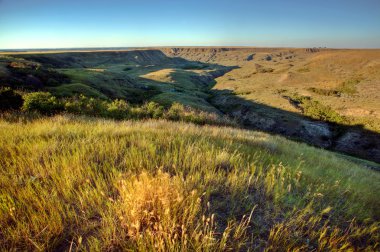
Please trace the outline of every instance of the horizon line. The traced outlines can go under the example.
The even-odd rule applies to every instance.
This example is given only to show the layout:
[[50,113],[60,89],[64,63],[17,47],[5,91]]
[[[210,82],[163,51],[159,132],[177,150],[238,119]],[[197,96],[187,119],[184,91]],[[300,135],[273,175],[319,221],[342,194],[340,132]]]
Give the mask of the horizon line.
[[71,50],[94,49],[111,49],[109,50],[116,49],[138,49],[161,48],[248,48],[246,49],[253,48],[261,48],[290,49],[306,49],[310,48],[325,49],[348,50],[355,50],[353,49],[362,50],[375,50],[380,49],[380,47],[321,47],[323,46],[318,47],[314,46],[315,47],[305,47],[283,46],[243,46],[245,45],[237,46],[228,46],[230,45],[224,46],[217,45],[193,46],[171,46],[166,46],[107,46],[101,47],[103,46],[99,46],[91,47],[93,46],[85,47],[46,47],[24,48],[0,48],[0,51],[4,52],[11,51],[27,51],[50,50]]

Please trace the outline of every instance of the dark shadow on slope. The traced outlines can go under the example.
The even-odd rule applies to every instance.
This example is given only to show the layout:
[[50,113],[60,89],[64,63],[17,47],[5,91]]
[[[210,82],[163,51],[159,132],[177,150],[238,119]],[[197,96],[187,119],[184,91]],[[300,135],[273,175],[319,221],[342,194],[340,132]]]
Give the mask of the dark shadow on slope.
[[353,126],[315,120],[311,118],[300,114],[282,110],[277,108],[247,100],[234,94],[231,90],[211,90],[212,97],[209,102],[227,115],[236,119],[245,128],[254,129],[277,134],[293,139],[305,142],[315,146],[340,152],[380,163],[380,133],[365,129],[362,124]]

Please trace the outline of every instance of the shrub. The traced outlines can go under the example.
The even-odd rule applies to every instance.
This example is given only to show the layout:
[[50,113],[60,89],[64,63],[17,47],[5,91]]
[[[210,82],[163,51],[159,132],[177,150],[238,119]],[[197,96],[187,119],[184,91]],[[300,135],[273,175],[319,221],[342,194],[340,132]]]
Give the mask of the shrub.
[[337,88],[339,92],[343,94],[352,95],[356,93],[357,93],[357,89],[356,85],[360,83],[360,79],[351,79],[353,80],[348,80],[340,84],[338,88]]
[[86,109],[86,113],[91,115],[98,116],[103,116],[107,114],[107,102],[99,99],[93,98],[86,98],[88,99],[85,107]]
[[49,92],[35,92],[33,93],[29,93],[25,95],[24,96],[24,103],[22,107],[23,111],[35,112],[35,111],[39,112],[43,114],[51,115],[58,112],[63,110],[63,105],[58,101],[56,97],[52,96]]
[[312,87],[308,89],[309,91],[322,95],[331,96],[335,96],[339,97],[343,95],[341,94],[349,95],[353,95],[357,93],[357,84],[359,84],[361,80],[359,79],[351,79],[353,80],[348,80],[344,82],[341,83],[335,90],[333,89],[324,89],[316,88]]
[[72,99],[65,102],[64,107],[65,111],[69,112],[70,113],[76,114],[80,114],[84,112],[84,104],[81,98],[84,96],[80,96],[79,98]]
[[187,64],[183,66],[182,65],[182,69],[187,70],[201,70],[207,68],[207,65],[199,63],[190,63],[192,64]]
[[312,87],[310,88],[308,88],[308,90],[317,94],[327,96],[335,96],[340,97],[341,95],[341,93],[339,91],[330,89],[324,89]]
[[107,116],[108,116],[114,119],[124,119],[128,117],[129,107],[127,103],[123,100],[119,100],[117,99],[107,104]]
[[68,112],[76,114],[80,114],[96,116],[106,116],[107,114],[107,102],[99,99],[93,98],[89,98],[83,95],[78,96],[80,97],[76,97],[67,101],[64,106],[65,110]]
[[181,104],[176,102],[174,102],[169,109],[166,114],[166,117],[171,120],[179,120],[181,116],[182,115],[183,115],[185,111],[185,107]]
[[290,97],[288,97],[292,103],[293,103],[298,107],[301,109],[303,114],[317,120],[321,120],[326,121],[338,123],[343,123],[347,119],[343,116],[342,116],[335,111],[329,106],[323,104],[318,101],[314,100],[310,97],[306,96],[302,96],[297,94],[294,94]]
[[153,118],[158,118],[162,117],[164,112],[164,108],[157,103],[155,102],[147,102],[149,103],[145,103],[142,107],[143,113],[144,113],[146,117]]
[[15,92],[10,88],[6,87],[0,89],[0,111],[3,111],[13,109],[17,109],[21,108],[22,104],[23,104],[23,100],[21,95]]
[[224,117],[216,113],[207,112],[195,109],[176,102],[174,102],[170,108],[165,113],[164,117],[169,120],[190,122],[196,124],[205,125],[203,124],[222,125],[237,126],[236,122],[226,117]]
[[25,95],[25,102],[22,109],[27,112],[36,111],[45,114],[51,115],[58,112],[63,111],[74,114],[102,117],[106,117],[119,120],[128,119],[137,119],[152,118],[156,119],[161,118],[177,121],[184,121],[204,125],[202,124],[224,125],[237,126],[235,122],[230,120],[215,113],[206,112],[189,107],[176,102],[167,110],[162,106],[155,102],[148,102],[141,106],[130,106],[126,101],[117,99],[112,101],[103,100],[98,98],[89,98],[83,95],[76,96],[69,98],[60,98],[59,100],[54,96],[47,92],[36,92]]

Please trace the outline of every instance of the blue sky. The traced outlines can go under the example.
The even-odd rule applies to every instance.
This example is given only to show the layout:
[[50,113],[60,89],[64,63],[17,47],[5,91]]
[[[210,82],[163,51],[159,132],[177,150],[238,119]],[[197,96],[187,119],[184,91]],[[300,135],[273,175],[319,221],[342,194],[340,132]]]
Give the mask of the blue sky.
[[39,48],[102,47],[143,46],[241,46],[322,47],[355,48],[380,48],[380,0],[272,0],[261,1],[249,0],[203,0],[183,1],[137,0],[133,1],[123,0],[0,0],[0,49]]

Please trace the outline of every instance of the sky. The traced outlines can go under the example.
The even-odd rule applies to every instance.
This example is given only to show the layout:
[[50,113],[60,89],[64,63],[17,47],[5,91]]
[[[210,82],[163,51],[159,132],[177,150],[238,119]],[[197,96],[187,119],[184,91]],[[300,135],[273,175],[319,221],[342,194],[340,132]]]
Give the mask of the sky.
[[172,0],[67,0],[0,0],[0,49],[100,47],[135,47],[158,46],[248,46],[271,47],[320,47],[343,48],[380,48],[380,0],[259,0],[194,0],[190,1]]

